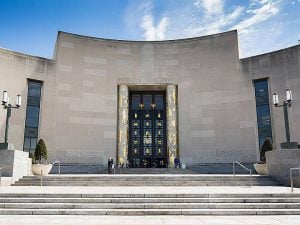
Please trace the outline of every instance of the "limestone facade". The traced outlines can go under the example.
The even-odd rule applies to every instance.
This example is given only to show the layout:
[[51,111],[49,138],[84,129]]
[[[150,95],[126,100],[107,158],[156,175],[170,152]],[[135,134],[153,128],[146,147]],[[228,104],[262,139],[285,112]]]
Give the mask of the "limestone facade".
[[[282,100],[287,87],[293,91],[293,105],[289,110],[292,141],[300,141],[300,45],[274,52],[243,59],[239,59],[237,31],[231,31],[214,35],[180,40],[147,42],[143,41],[124,41],[101,39],[62,32],[58,33],[53,59],[47,59],[28,55],[3,49],[0,49],[0,92],[7,90],[11,98],[20,93],[23,97],[23,106],[17,110],[13,110],[9,135],[9,142],[14,143],[17,149],[23,149],[27,96],[27,85],[28,79],[43,81],[40,116],[39,137],[44,139],[48,147],[49,160],[58,160],[64,163],[105,164],[109,155],[122,161],[126,160],[128,128],[128,90],[133,89],[161,88],[167,92],[168,129],[173,132],[168,134],[169,159],[177,154],[182,162],[189,164],[202,163],[226,163],[234,161],[253,162],[258,160],[258,141],[255,99],[253,85],[253,79],[269,78],[270,103],[273,92],[278,92]],[[282,110],[273,108],[271,103],[271,122],[275,147],[280,147],[279,143],[285,140]],[[5,111],[0,109],[0,137],[4,140]]]

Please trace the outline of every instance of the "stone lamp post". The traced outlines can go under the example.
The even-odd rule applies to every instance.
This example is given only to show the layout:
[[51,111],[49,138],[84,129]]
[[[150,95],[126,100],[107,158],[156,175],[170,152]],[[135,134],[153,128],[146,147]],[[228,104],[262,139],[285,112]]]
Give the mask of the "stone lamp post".
[[287,89],[286,92],[286,101],[283,101],[283,104],[279,105],[279,98],[277,93],[274,93],[273,96],[273,103],[275,107],[283,107],[284,117],[285,126],[286,136],[286,142],[281,143],[281,149],[297,149],[298,147],[298,143],[296,142],[291,142],[290,139],[290,132],[288,114],[288,107],[291,107],[292,103],[292,93],[290,89]]
[[4,143],[0,143],[0,149],[8,149],[8,136],[9,124],[9,120],[11,116],[11,110],[15,108],[19,108],[21,105],[21,96],[19,95],[16,96],[16,102],[15,106],[13,106],[11,105],[9,97],[7,91],[3,91],[2,104],[3,108],[7,110],[6,119],[5,136]]

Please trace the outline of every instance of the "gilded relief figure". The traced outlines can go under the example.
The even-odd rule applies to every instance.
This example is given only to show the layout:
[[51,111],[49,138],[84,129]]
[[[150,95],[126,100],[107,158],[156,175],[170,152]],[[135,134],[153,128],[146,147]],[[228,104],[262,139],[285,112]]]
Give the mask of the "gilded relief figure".
[[173,114],[173,112],[171,108],[172,107],[168,107],[168,117],[171,118],[172,118]]
[[120,144],[125,144],[126,146],[127,138],[127,131],[124,131],[120,130],[120,134],[119,141]]
[[122,93],[123,91],[123,95],[121,92],[119,100],[120,108],[126,107],[127,103],[127,97],[128,96],[124,95],[125,90],[121,90]]
[[176,136],[175,132],[171,134],[170,135],[169,140],[171,145],[176,146]]
[[120,96],[119,98],[119,102],[120,108],[123,108],[123,98],[124,100],[125,96]]
[[119,131],[118,132],[119,136],[118,145],[118,163],[125,163],[127,158],[127,154],[128,148],[127,150],[128,138],[128,88],[124,85],[120,85],[119,90],[119,115],[118,113],[119,118],[118,123],[118,127]]
[[175,156],[172,154],[170,154],[169,157],[169,164],[173,165],[174,160]]
[[172,120],[170,125],[173,127],[177,126],[176,125],[176,124],[175,120]]
[[176,156],[177,145],[177,141],[176,114],[176,89],[175,85],[172,85],[167,88],[168,93],[167,94],[167,119],[168,129],[167,138],[168,136],[169,161],[172,167],[175,158]]
[[127,114],[126,109],[123,109],[121,113],[121,123],[125,125],[126,123],[127,125]]
[[176,101],[175,88],[172,93],[172,98],[174,106],[176,105]]
[[119,146],[122,142],[123,136],[123,132],[120,128],[119,130]]
[[128,139],[128,131],[126,129],[124,132],[124,139],[125,137],[124,143],[126,146]]
[[124,159],[128,158],[126,157],[127,155],[127,147],[124,146],[122,150],[123,152],[123,161],[124,163]]

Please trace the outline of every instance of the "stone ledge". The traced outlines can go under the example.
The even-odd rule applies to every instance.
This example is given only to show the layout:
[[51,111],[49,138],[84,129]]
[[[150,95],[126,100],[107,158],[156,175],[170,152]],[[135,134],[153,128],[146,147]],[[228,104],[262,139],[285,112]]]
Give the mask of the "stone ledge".
[[12,177],[13,182],[19,179],[24,176],[28,175],[29,167],[29,157],[28,159],[29,154],[30,153],[17,150],[12,150],[0,149],[0,160],[1,176],[10,177]]
[[[285,149],[281,150],[275,150],[267,152],[266,153],[266,161],[268,168],[269,175],[273,177],[281,183],[285,185],[290,185],[290,179],[289,175],[290,171],[290,168],[300,167],[300,150],[298,149]],[[293,184],[297,187],[300,187],[299,178],[300,177],[294,176],[296,182]]]

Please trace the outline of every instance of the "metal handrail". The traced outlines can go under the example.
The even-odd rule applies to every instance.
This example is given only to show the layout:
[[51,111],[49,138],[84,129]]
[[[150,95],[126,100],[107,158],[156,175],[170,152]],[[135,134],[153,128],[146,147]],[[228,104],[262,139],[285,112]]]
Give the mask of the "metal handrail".
[[246,167],[239,162],[238,161],[234,161],[233,164],[233,174],[235,177],[235,164],[237,164],[250,173],[250,187],[252,187],[252,170]]
[[59,167],[58,169],[59,173],[59,177],[61,173],[61,170],[60,161],[55,161],[51,164],[53,165],[57,163],[58,163]]
[[292,193],[294,188],[293,185],[293,176],[292,171],[295,170],[299,170],[300,172],[300,167],[296,168],[290,168],[290,177],[291,187],[291,191]]

